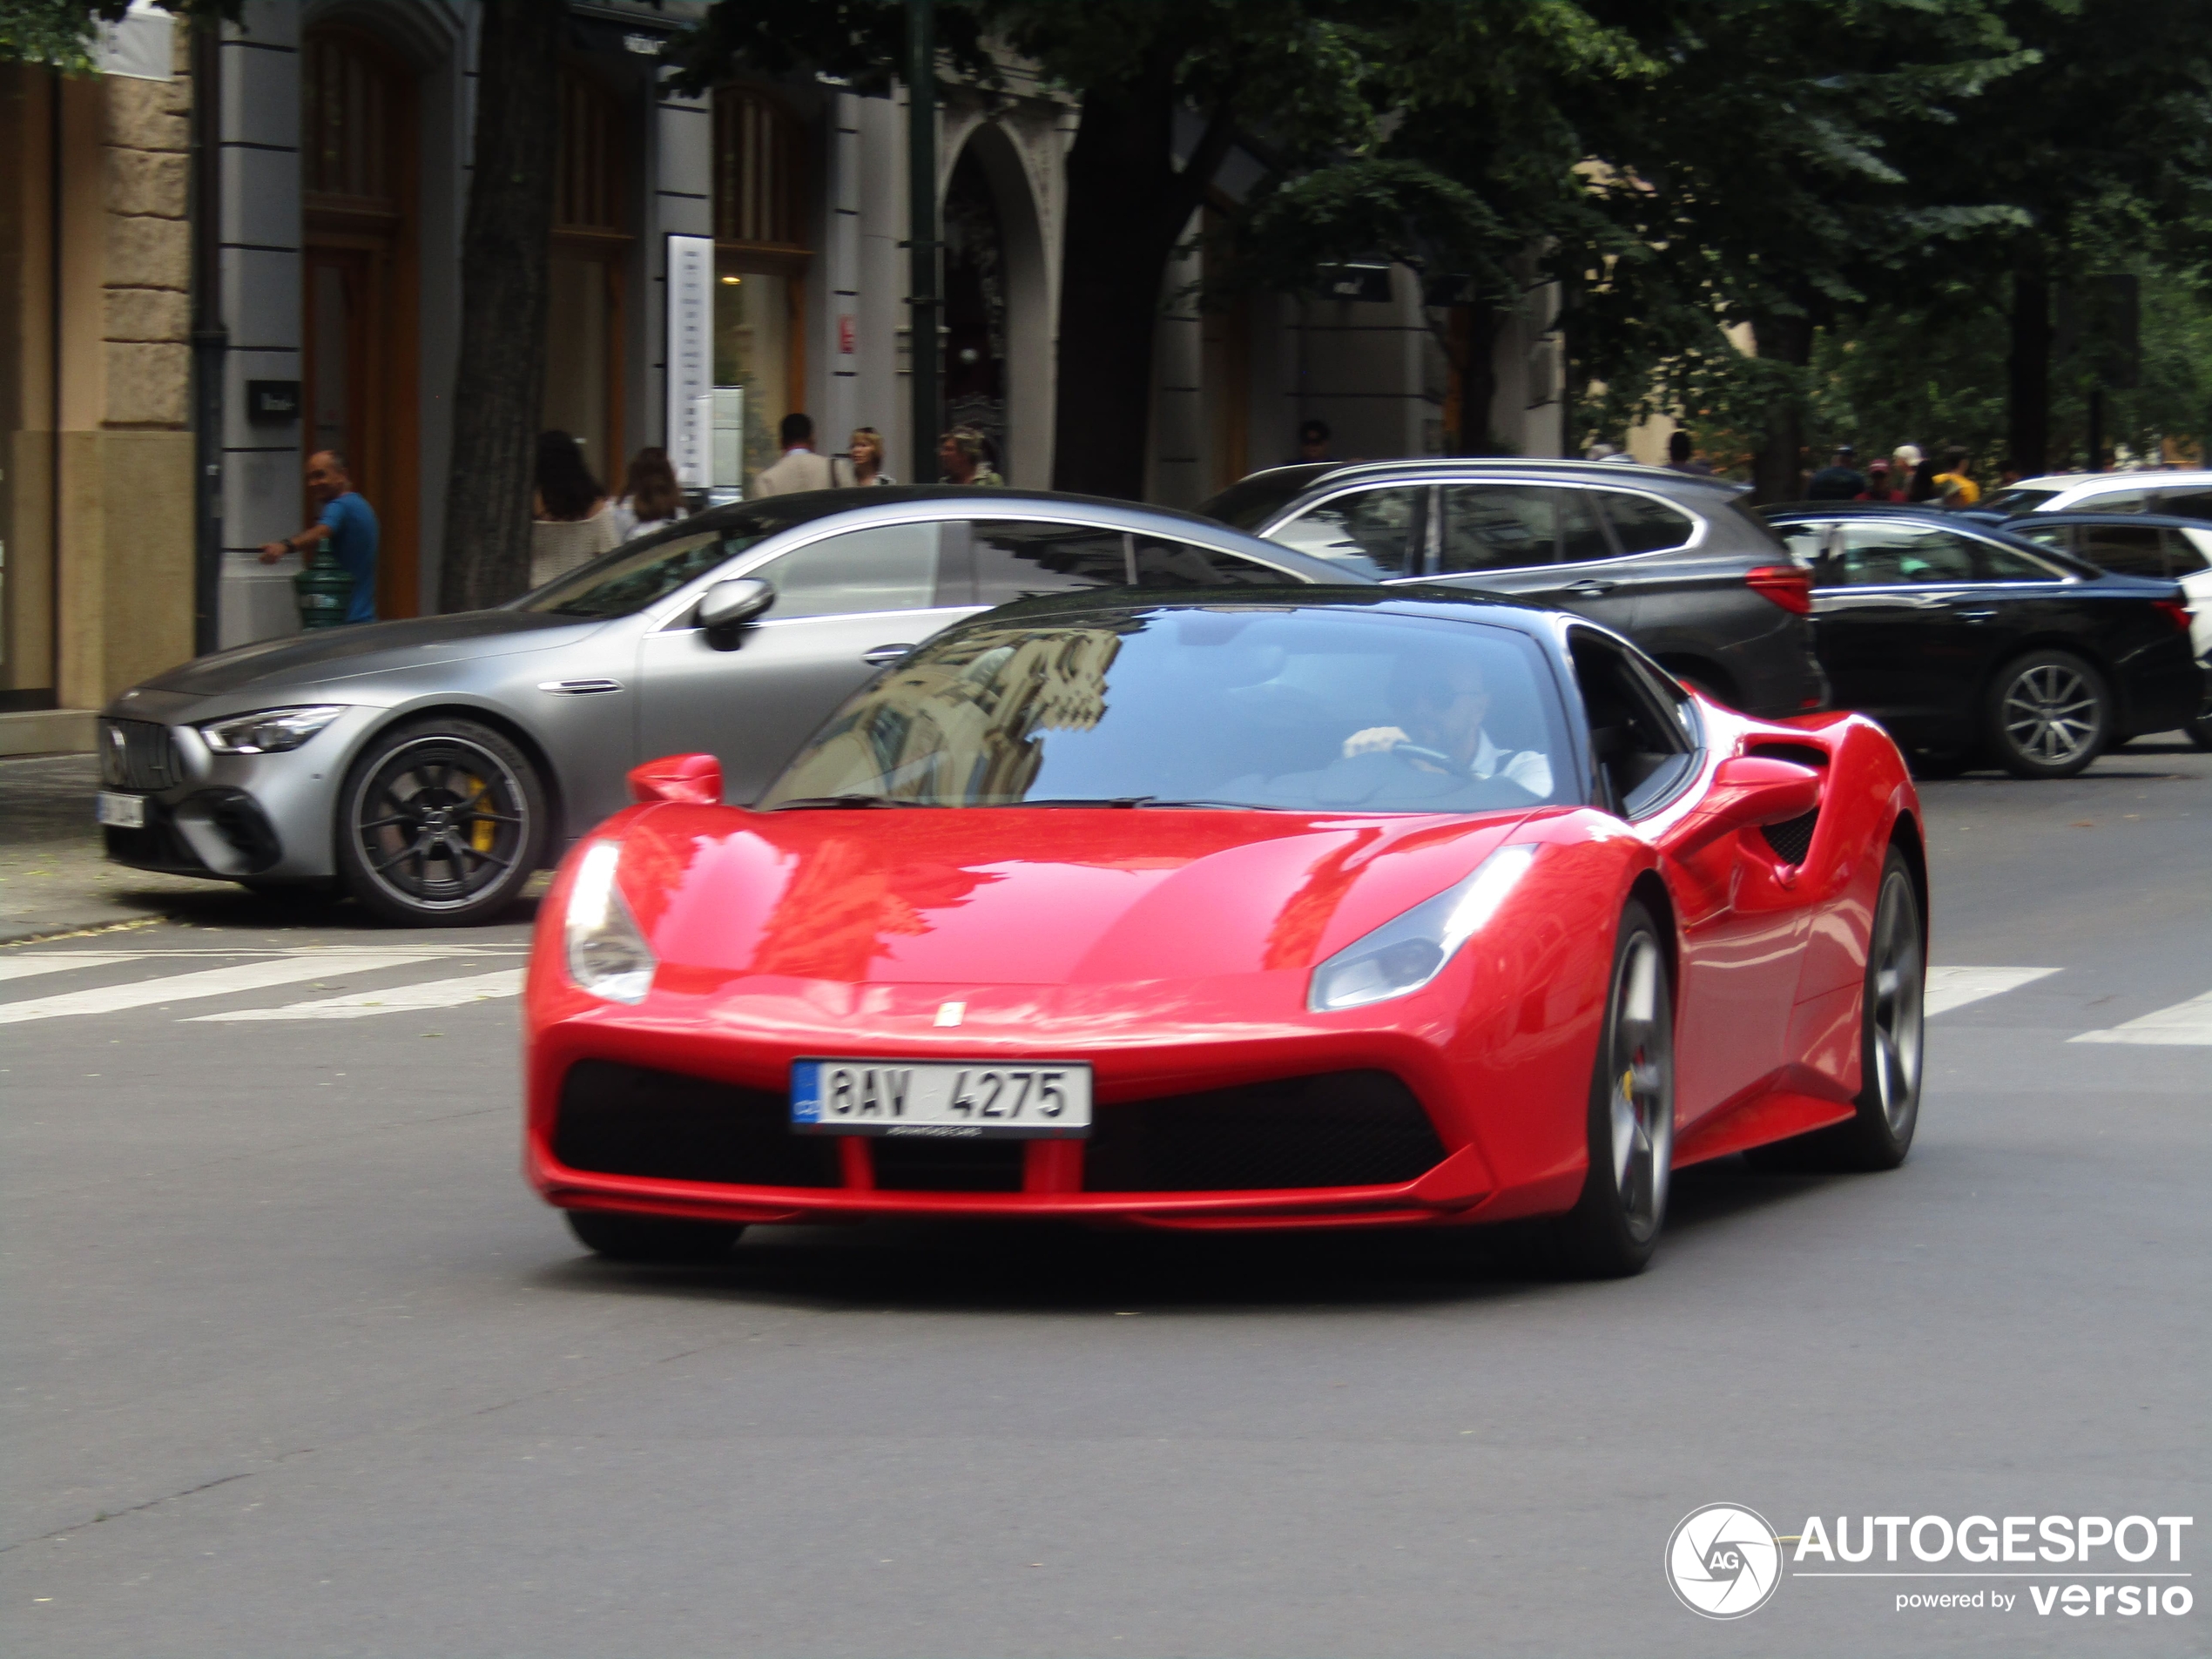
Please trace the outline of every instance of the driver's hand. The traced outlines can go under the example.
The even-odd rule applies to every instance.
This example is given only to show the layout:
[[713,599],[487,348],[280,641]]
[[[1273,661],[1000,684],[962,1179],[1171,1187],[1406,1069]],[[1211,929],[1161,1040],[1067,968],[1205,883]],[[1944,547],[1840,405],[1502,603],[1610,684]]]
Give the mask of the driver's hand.
[[1345,739],[1342,748],[1343,758],[1348,759],[1370,752],[1386,752],[1399,745],[1412,741],[1406,732],[1394,725],[1366,728]]

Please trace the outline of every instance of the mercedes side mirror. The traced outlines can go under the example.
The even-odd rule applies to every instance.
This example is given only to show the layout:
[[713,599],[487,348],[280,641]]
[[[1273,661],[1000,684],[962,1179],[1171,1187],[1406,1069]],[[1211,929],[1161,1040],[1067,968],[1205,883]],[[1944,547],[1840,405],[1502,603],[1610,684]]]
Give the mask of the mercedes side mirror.
[[666,802],[718,806],[723,799],[724,782],[718,759],[709,753],[691,753],[664,756],[640,765],[628,772],[627,781],[631,799],[641,803]]
[[711,631],[733,630],[756,619],[772,606],[777,594],[770,583],[758,577],[740,577],[717,582],[705,591],[696,611],[699,626]]

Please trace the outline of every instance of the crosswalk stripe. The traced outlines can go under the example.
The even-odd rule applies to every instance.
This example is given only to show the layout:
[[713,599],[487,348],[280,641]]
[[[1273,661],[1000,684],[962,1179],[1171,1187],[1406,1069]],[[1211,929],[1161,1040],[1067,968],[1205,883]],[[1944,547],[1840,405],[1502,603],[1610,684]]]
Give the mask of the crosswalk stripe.
[[2074,1042],[2122,1043],[2156,1046],[2212,1046],[2212,991],[2204,995],[2126,1022],[2116,1028],[2082,1033],[2068,1040]]
[[524,972],[518,968],[299,1002],[269,1008],[230,1010],[192,1017],[183,1022],[227,1022],[314,1019],[347,1019],[389,1013],[447,1008],[520,994]]
[[253,962],[0,1004],[0,1025],[76,1015],[104,1014],[154,1004],[253,990],[330,975],[406,965],[430,959],[420,954],[332,953]]
[[2012,990],[2061,971],[2047,968],[1934,967],[1928,968],[1923,1013],[1927,1016],[1933,1016]]
[[130,954],[112,953],[68,953],[0,959],[0,981],[81,968],[106,966],[137,959]]

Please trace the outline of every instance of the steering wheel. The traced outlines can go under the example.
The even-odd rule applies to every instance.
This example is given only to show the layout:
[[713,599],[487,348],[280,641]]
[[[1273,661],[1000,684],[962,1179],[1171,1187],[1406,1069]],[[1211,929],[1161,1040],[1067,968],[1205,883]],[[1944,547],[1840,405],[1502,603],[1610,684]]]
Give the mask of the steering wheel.
[[1474,778],[1471,769],[1444,752],[1425,746],[1404,743],[1393,744],[1386,752],[1393,758],[1426,763],[1450,776],[1472,781]]

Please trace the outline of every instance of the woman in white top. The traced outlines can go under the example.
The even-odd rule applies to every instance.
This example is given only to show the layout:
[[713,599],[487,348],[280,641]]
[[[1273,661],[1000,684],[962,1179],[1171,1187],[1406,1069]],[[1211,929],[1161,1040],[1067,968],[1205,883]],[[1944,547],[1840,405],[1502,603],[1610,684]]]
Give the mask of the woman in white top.
[[624,495],[610,509],[615,521],[617,544],[685,516],[680,487],[664,450],[656,446],[642,448],[630,463]]
[[897,481],[882,470],[884,449],[881,435],[874,428],[864,426],[853,429],[848,451],[852,475],[851,482],[857,486],[893,485]]
[[543,431],[537,441],[531,546],[531,586],[536,588],[608,551],[620,543],[606,494],[590,470],[576,440],[564,431]]

